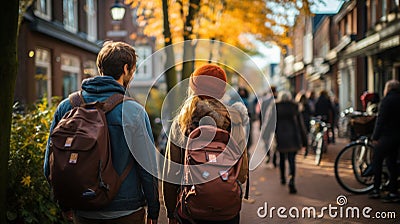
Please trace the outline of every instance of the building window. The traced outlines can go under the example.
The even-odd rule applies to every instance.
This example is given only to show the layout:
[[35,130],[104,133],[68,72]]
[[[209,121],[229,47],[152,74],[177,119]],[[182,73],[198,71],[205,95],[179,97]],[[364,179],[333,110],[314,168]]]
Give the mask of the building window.
[[382,10],[382,14],[381,21],[386,21],[387,17],[386,19],[387,13],[387,2],[388,1],[384,0],[382,2],[382,8],[381,6]]
[[98,75],[98,71],[97,69],[96,62],[91,60],[88,60],[83,63],[84,70],[83,75],[84,73],[84,79],[96,76]]
[[97,13],[97,8],[96,1],[94,0],[86,0],[86,5],[85,10],[86,8],[87,22],[87,39],[91,41],[96,41],[97,37],[97,16],[96,11]]
[[35,7],[35,11],[34,9],[35,15],[47,20],[51,20],[51,0],[36,0],[34,7]]
[[65,29],[66,29],[72,32],[77,32],[78,22],[78,15],[77,10],[78,6],[77,4],[77,0],[63,0],[63,7],[64,25]]
[[135,75],[135,80],[144,80],[148,81],[152,79],[152,62],[151,58],[147,58],[152,55],[152,50],[151,46],[137,46],[136,48],[135,46],[136,52],[137,56],[138,54],[137,63],[138,66]]
[[376,7],[376,2],[375,0],[371,0],[371,26],[374,27],[376,23],[377,11],[376,12],[377,5]]
[[62,88],[63,96],[65,99],[71,93],[78,90],[81,79],[80,70],[80,62],[78,57],[70,55],[65,54],[61,54],[61,68],[63,76],[63,84]]
[[43,97],[47,97],[49,101],[47,102],[50,102],[50,97],[52,96],[51,89],[51,58],[50,51],[43,49],[39,48],[35,50],[35,77],[34,75],[35,80],[36,98],[38,99],[42,99]]

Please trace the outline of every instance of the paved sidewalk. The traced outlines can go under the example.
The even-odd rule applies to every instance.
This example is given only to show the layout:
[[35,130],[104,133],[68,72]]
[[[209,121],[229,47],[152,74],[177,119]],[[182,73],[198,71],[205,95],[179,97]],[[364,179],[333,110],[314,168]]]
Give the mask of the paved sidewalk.
[[[320,166],[316,166],[314,162],[314,155],[311,153],[304,159],[304,152],[300,151],[296,157],[296,186],[298,193],[294,195],[288,193],[288,185],[280,185],[280,179],[279,168],[274,168],[272,164],[261,163],[259,167],[251,172],[251,189],[250,194],[252,198],[251,203],[244,203],[241,214],[241,223],[245,224],[250,223],[333,223],[337,222],[344,223],[398,223],[400,215],[400,204],[389,204],[376,200],[369,199],[366,195],[353,195],[342,189],[336,181],[334,174],[334,162],[337,155],[343,147],[350,142],[346,139],[337,138],[336,144],[329,144],[327,152],[323,157]],[[362,212],[363,207],[372,207],[371,218],[375,212],[395,212],[396,218],[386,219],[365,219],[360,212],[360,218],[352,218],[350,213],[346,216],[346,210],[349,206],[351,208],[356,207]],[[322,218],[308,218],[308,214],[306,209],[305,218],[301,218],[301,213],[303,208],[309,209],[312,207],[316,209],[316,216],[321,215],[321,210],[324,207],[330,208],[329,206],[338,208],[332,211],[332,215],[329,215],[329,210],[322,211],[324,214]],[[288,217],[279,219],[277,209],[280,207],[287,210],[282,213]],[[266,215],[266,218],[260,218],[257,212],[260,208],[267,206],[268,210],[267,214],[264,213],[266,209],[261,209],[261,215]],[[300,218],[290,218],[289,213],[290,208],[294,215],[298,209]],[[338,198],[341,200],[348,200],[346,205],[340,206],[336,203]],[[342,209],[342,218],[340,218],[340,209]],[[257,130],[254,129],[256,137],[258,134]],[[275,209],[270,212],[271,207],[275,207]],[[386,216],[391,214],[385,213]],[[336,218],[334,218],[337,210]]]
[[[275,168],[270,164],[263,162],[254,170],[250,174],[251,182],[250,194],[251,198],[250,203],[245,201],[243,204],[241,214],[241,224],[270,223],[333,223],[337,222],[344,223],[398,223],[400,215],[400,204],[387,204],[380,201],[370,199],[365,195],[352,195],[341,188],[336,181],[334,174],[334,161],[338,153],[348,142],[348,140],[338,138],[336,144],[329,144],[327,153],[325,153],[320,166],[314,165],[314,155],[311,154],[304,159],[303,152],[299,152],[296,158],[296,185],[298,193],[294,195],[289,194],[287,185],[283,186],[280,183],[279,172],[279,168]],[[362,213],[362,208],[369,207],[373,210],[369,214],[374,215],[378,212],[395,212],[396,218],[386,219],[382,219],[350,218],[346,218],[346,208],[358,207]],[[328,210],[323,210],[324,216],[321,218],[291,218],[288,211],[292,208],[292,213],[299,209],[300,217],[302,209],[312,207],[316,209],[316,216],[321,215],[321,208],[330,206],[335,207],[337,212],[336,218],[331,217]],[[162,202],[162,206],[160,216],[159,223],[166,224],[165,209]],[[260,208],[264,208],[266,205],[268,211],[265,218],[260,218],[257,213]],[[279,218],[277,211],[279,207],[287,210],[282,213],[287,215],[287,218]],[[339,196],[343,199],[347,199],[347,204],[343,206],[338,206],[337,201]],[[256,141],[259,135],[257,124],[253,126],[254,134],[253,136]],[[340,218],[340,207],[343,207],[342,218]],[[270,218],[270,208],[275,207]],[[260,209],[261,215],[265,214],[265,209]],[[390,213],[381,213],[387,215]],[[254,151],[254,147],[250,151]]]

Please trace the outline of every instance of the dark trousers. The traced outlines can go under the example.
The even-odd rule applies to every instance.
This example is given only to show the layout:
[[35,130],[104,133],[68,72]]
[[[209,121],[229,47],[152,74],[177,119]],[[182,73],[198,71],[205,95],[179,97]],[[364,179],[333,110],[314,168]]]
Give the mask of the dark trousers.
[[332,133],[332,137],[329,141],[329,143],[335,143],[335,127],[332,123],[332,126],[328,129],[328,133],[330,131]]
[[293,177],[295,176],[295,160],[296,152],[291,152],[283,153],[285,152],[280,152],[280,165],[279,163],[281,178],[282,180],[286,180],[286,164],[285,162],[287,157],[289,164],[289,175]]
[[138,210],[140,211],[135,212],[130,215],[114,219],[109,219],[105,220],[99,219],[87,219],[82,217],[76,216],[74,216],[73,220],[74,224],[116,224],[114,223],[123,224],[145,224],[145,209]]
[[[380,189],[381,183],[382,172],[383,162],[386,158],[386,163],[389,173],[390,177],[389,190],[392,193],[397,193],[397,182],[398,174],[397,161],[398,151],[400,144],[400,140],[389,137],[384,136],[379,139],[378,143],[375,148],[373,157],[374,179],[374,189]],[[395,137],[398,138],[398,136]]]
[[[271,154],[271,150],[270,149],[266,149],[269,151],[267,151],[267,155],[271,160],[272,158],[272,162],[276,168],[276,165],[277,155],[275,150],[274,149],[272,153]],[[272,154],[272,156],[270,155]]]
[[[199,220],[195,220],[193,221],[197,224],[239,224],[240,222],[240,214],[239,214],[233,218],[234,219],[223,221],[215,221]],[[180,217],[180,223],[183,224],[191,224],[193,223],[188,220],[184,219]]]

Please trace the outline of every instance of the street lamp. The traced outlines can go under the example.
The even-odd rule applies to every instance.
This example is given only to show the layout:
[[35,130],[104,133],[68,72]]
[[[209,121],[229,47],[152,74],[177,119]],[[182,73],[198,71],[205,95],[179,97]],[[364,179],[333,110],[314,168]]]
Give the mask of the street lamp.
[[110,9],[111,15],[113,20],[119,21],[123,19],[126,9],[124,5],[117,0],[116,0],[114,4],[112,5]]

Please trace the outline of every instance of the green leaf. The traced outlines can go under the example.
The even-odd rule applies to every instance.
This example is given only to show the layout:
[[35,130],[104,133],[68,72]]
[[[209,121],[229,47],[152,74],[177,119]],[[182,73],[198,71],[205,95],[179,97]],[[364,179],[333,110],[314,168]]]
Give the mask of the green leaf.
[[15,212],[7,211],[7,215],[6,213],[7,217],[7,220],[11,221],[15,221],[13,220],[17,219],[17,213]]

